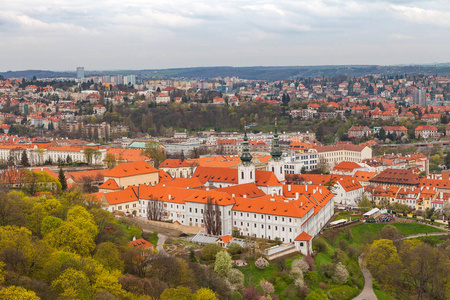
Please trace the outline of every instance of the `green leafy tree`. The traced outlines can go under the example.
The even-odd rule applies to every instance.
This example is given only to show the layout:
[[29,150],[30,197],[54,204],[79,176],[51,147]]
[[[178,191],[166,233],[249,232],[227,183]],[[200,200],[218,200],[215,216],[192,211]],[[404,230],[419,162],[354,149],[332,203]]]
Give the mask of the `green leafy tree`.
[[160,300],[176,300],[174,299],[181,300],[195,300],[196,296],[192,293],[191,289],[186,287],[179,287],[177,288],[172,288],[164,290],[160,297]]
[[66,191],[67,189],[67,183],[64,172],[63,172],[62,168],[60,168],[58,176],[59,181],[61,185],[61,189],[62,191]]
[[26,151],[24,151],[22,152],[21,161],[21,165],[25,167],[29,167],[30,166],[28,158]]
[[94,258],[100,263],[108,270],[112,271],[113,270],[117,270],[122,271],[124,267],[124,263],[121,259],[119,251],[117,247],[114,243],[110,242],[105,242],[98,245]]
[[39,300],[40,298],[33,291],[29,291],[26,289],[22,287],[16,286],[11,286],[3,288],[0,291],[0,298],[4,300]]
[[45,236],[49,233],[58,228],[63,222],[60,218],[52,216],[48,216],[44,218],[41,224],[41,233],[44,237]]
[[358,205],[359,210],[365,212],[366,212],[372,209],[373,207],[371,201],[365,196],[364,196]]
[[98,160],[101,156],[101,154],[99,150],[94,148],[86,148],[83,150],[84,158],[85,156],[85,161],[90,165]]
[[76,270],[72,268],[68,268],[54,281],[52,283],[52,289],[56,292],[60,294],[65,298],[70,299],[92,299],[92,289],[90,284],[89,279],[86,274],[82,271]]
[[159,143],[155,142],[148,142],[150,143],[146,143],[146,147],[143,151],[143,155],[153,159],[154,163],[154,167],[159,168],[159,166],[166,158],[166,154],[162,148]]
[[399,277],[399,272],[401,263],[397,250],[392,240],[384,239],[381,239],[374,241],[367,255],[366,260],[367,267],[371,271],[372,275],[376,278],[382,283],[395,282]]
[[201,288],[195,292],[195,299],[198,300],[214,300],[218,299],[217,295],[211,289],[205,288]]
[[223,251],[216,253],[216,260],[214,266],[214,271],[224,276],[226,276],[232,267],[232,261],[231,256],[228,252],[224,251]]

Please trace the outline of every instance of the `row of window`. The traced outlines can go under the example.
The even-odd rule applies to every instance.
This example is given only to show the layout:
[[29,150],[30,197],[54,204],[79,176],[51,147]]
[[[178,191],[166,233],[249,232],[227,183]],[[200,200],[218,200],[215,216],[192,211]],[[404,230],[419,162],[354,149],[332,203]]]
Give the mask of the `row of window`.
[[[283,217],[281,217],[281,222],[284,222],[285,220],[285,218]],[[240,216],[243,217],[244,217],[244,213],[242,212],[240,212]],[[271,220],[271,216],[269,215],[267,215],[267,219],[270,220]],[[253,214],[254,219],[258,218],[257,217],[257,214]],[[278,217],[276,216],[274,216],[274,220],[277,221],[278,219]],[[246,213],[246,217],[250,217],[250,213]],[[292,224],[292,218],[288,218],[290,224],[291,222]],[[261,219],[264,219],[264,215],[262,213],[261,215]],[[238,215],[237,214],[236,210],[234,213],[234,216]]]
[[[278,230],[278,226],[274,226],[274,230],[276,231]],[[281,227],[281,231],[283,232],[285,231],[285,227]],[[244,223],[242,222],[240,222],[240,226],[244,226]],[[261,229],[264,229],[264,224],[261,224]],[[270,226],[269,224],[267,229],[271,230],[271,224]],[[254,227],[255,228],[257,228],[257,224],[255,222]],[[250,224],[248,223],[246,223],[248,228],[249,226],[250,228]],[[289,228],[289,232],[292,232],[292,228]],[[237,224],[237,223],[235,220],[234,223],[235,227]],[[203,223],[203,220],[202,221]]]

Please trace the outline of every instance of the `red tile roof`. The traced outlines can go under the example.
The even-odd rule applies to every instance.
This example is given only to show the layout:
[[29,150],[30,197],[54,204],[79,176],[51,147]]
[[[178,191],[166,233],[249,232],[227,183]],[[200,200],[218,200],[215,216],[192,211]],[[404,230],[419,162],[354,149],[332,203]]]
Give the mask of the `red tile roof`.
[[130,202],[138,201],[138,198],[136,192],[137,187],[131,187],[131,186],[127,188],[127,189],[119,191],[107,193],[104,194],[104,196],[109,205],[113,205]]
[[192,164],[185,160],[183,161],[180,160],[182,159],[166,159],[160,164],[159,168],[173,168],[186,167],[190,167],[191,165]]
[[297,236],[294,240],[295,241],[308,241],[312,239],[312,236],[311,236],[305,232],[303,231],[302,233]]
[[216,189],[216,191],[227,192],[230,196],[234,195],[238,197],[243,197],[245,194],[247,198],[251,198],[260,197],[265,195],[266,194],[255,185],[257,184],[252,183],[249,183],[245,184],[238,185],[222,188]]
[[119,190],[123,189],[122,188],[118,186],[115,180],[113,179],[108,179],[107,181],[102,184],[97,188],[101,189],[118,190]]
[[333,168],[333,171],[337,171],[350,172],[354,171],[354,169],[357,169],[362,168],[360,165],[354,162],[347,161],[343,161],[339,163]]
[[135,247],[150,248],[154,246],[153,244],[147,241],[142,238],[141,239],[137,239],[133,241],[130,241],[129,244],[133,245]]
[[141,162],[135,162],[119,164],[111,170],[104,174],[105,177],[123,177],[154,173],[159,171],[147,163],[143,161],[139,161]]

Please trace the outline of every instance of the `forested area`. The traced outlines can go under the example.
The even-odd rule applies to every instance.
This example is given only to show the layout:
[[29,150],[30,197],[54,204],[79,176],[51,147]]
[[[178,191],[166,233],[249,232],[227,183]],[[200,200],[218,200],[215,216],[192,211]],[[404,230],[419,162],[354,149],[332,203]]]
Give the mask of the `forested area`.
[[155,298],[174,299],[170,295],[181,291],[170,289],[181,286],[189,288],[181,292],[190,295],[191,299],[213,299],[229,296],[230,290],[224,277],[210,268],[185,259],[151,253],[151,259],[146,260],[141,249],[132,247],[128,242],[134,237],[141,238],[141,230],[130,231],[110,213],[102,209],[86,195],[78,191],[65,192],[55,197],[48,194],[42,194],[37,197],[29,197],[17,190],[8,193],[0,192],[0,299],[72,299],[151,299]]

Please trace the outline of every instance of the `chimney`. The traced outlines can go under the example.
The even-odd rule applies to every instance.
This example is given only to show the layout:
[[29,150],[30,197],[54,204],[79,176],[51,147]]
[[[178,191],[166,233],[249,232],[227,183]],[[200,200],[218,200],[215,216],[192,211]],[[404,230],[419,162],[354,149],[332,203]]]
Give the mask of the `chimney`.
[[136,237],[134,235],[132,240],[135,241],[136,239]]
[[305,191],[308,191],[308,185],[305,185]]
[[244,193],[243,198],[247,198],[247,195],[245,194]]
[[320,194],[322,194],[322,189],[319,189]]
[[209,191],[209,187],[206,187],[206,191]]
[[274,198],[270,198],[270,201],[275,201],[275,199]]
[[165,184],[163,184],[163,187],[165,187]]
[[296,199],[300,198],[299,197],[299,193],[297,191],[295,194]]
[[288,191],[291,192],[291,184],[289,184],[288,187]]
[[172,197],[169,193],[168,198],[170,201]]
[[232,198],[236,197],[235,196],[235,194],[232,194]]
[[303,206],[303,202],[301,202],[300,205],[300,207]]

